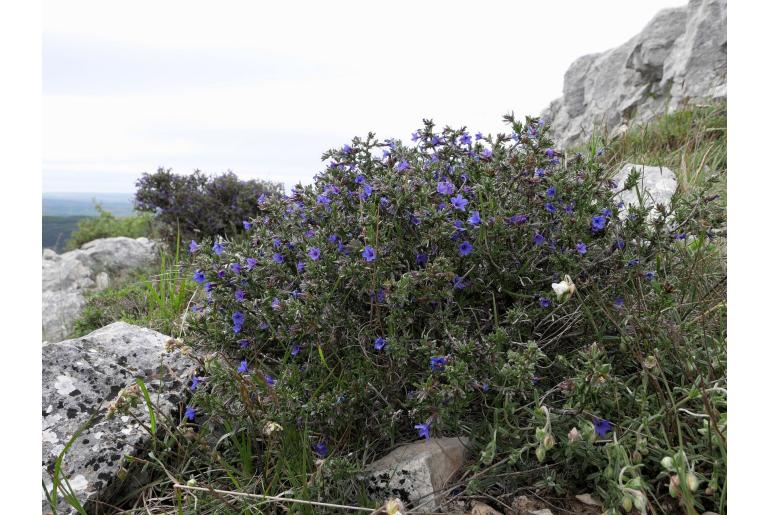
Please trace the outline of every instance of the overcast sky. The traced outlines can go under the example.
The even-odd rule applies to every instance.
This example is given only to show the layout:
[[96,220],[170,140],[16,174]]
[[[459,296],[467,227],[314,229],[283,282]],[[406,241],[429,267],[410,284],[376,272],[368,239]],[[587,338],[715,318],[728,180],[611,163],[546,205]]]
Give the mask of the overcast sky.
[[463,2],[436,1],[340,2],[246,2],[142,1],[124,2],[44,0],[43,35],[43,192],[133,192],[136,178],[163,165],[185,174],[197,168],[214,175],[231,169],[243,178],[263,178],[287,184],[306,183],[322,168],[320,154],[372,130],[380,137],[408,138],[426,117],[440,125],[467,125],[471,131],[499,132],[505,112],[535,115],[561,94],[563,73],[578,56],[615,47],[639,32],[660,8],[684,5],[684,0],[619,1],[615,0]]

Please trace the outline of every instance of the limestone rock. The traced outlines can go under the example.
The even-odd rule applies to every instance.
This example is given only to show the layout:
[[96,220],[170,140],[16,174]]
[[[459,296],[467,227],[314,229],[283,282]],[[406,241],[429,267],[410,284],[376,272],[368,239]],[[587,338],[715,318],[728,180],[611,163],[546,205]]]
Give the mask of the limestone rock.
[[[77,431],[94,415],[91,425],[79,435],[63,460],[63,472],[87,510],[93,511],[98,500],[106,500],[114,493],[127,486],[118,477],[120,468],[126,466],[125,456],[140,454],[150,440],[147,432],[128,416],[118,414],[112,420],[106,417],[107,407],[124,387],[133,385],[136,377],[142,378],[159,410],[158,417],[165,416],[176,419],[183,400],[183,392],[192,364],[178,353],[162,355],[168,337],[158,332],[121,322],[116,322],[80,338],[44,345],[42,369],[42,479],[49,490],[52,486],[51,474],[58,455]],[[149,425],[149,414],[142,400],[132,411],[145,425]],[[67,513],[65,504],[60,501],[58,513]],[[43,494],[43,511],[49,511],[50,507]]]
[[[654,208],[658,204],[669,206],[678,185],[675,173],[666,167],[642,165],[627,163],[612,177],[615,184],[616,201],[625,203],[619,214],[621,219],[625,219],[628,213],[628,207],[639,205],[638,188],[645,206]],[[635,170],[641,174],[636,187],[630,190],[622,191],[624,184],[630,173]],[[656,216],[654,210],[650,215],[650,220]]]
[[85,302],[84,293],[93,290],[103,289],[108,286],[111,278],[151,263],[157,255],[157,244],[145,238],[116,237],[100,239],[86,243],[79,249],[60,254],[48,249],[43,252],[42,271],[42,292],[43,296],[42,315],[42,336],[44,341],[59,341],[67,337],[71,332],[73,323]]
[[430,439],[400,446],[384,457],[369,465],[366,470],[366,478],[371,494],[382,497],[395,495],[413,506],[412,510],[418,512],[435,511],[440,504],[441,490],[462,465],[466,457],[467,438],[454,438]]
[[606,126],[613,135],[620,133],[632,123],[645,123],[660,114],[673,111],[686,103],[726,97],[727,38],[726,33],[726,0],[691,0],[687,6],[662,10],[646,25],[642,32],[618,47],[605,52],[580,57],[570,67],[564,76],[563,96],[555,101],[542,113],[551,123],[551,136],[562,146],[567,147],[579,144],[586,140],[596,126]]

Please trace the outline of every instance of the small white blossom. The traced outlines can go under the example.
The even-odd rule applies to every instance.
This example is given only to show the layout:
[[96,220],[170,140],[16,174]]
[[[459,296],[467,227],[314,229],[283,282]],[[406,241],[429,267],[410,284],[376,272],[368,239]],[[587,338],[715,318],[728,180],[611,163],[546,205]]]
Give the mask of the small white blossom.
[[566,295],[566,301],[576,292],[576,288],[569,275],[565,275],[563,280],[558,283],[552,283],[552,287],[557,297],[558,302],[562,300],[562,297]]

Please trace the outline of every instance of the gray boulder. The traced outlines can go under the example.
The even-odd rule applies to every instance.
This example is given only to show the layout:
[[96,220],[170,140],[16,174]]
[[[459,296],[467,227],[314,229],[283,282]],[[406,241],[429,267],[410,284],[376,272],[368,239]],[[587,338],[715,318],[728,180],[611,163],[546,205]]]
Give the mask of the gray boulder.
[[[169,337],[154,331],[121,322],[116,322],[81,338],[43,345],[42,382],[42,480],[50,492],[53,484],[52,475],[57,457],[77,431],[93,416],[92,423],[77,438],[63,459],[63,472],[80,501],[89,512],[97,511],[98,501],[103,501],[129,485],[121,476],[120,470],[127,467],[125,456],[141,454],[151,438],[137,421],[126,415],[117,414],[112,419],[106,416],[109,407],[123,388],[133,385],[136,377],[142,378],[159,410],[158,417],[176,417],[184,401],[183,394],[192,363],[178,353],[164,354],[165,344]],[[140,396],[139,404],[131,411],[144,425],[149,426],[148,411]],[[58,513],[67,513],[67,506],[60,499]],[[51,511],[43,493],[43,512]],[[138,475],[128,475],[135,482]]]
[[85,303],[84,293],[105,288],[109,284],[111,279],[151,263],[157,255],[157,244],[145,238],[116,237],[95,240],[85,244],[79,249],[60,254],[48,249],[43,252],[42,271],[42,337],[44,341],[59,341],[67,337],[71,332],[73,323]]
[[[656,166],[650,166],[627,163],[612,177],[615,184],[616,201],[622,201],[624,205],[619,214],[620,219],[625,219],[628,213],[628,207],[638,206],[640,194],[645,207],[650,208],[660,204],[669,206],[672,198],[677,189],[678,185],[675,173],[666,167]],[[625,182],[633,170],[639,172],[640,176],[636,187],[630,190],[622,191]],[[650,219],[655,218],[655,210],[648,215]]]
[[468,439],[463,438],[436,438],[399,446],[384,457],[367,466],[365,479],[371,495],[384,497],[395,496],[411,504],[414,508],[409,512],[432,512],[438,509],[442,495],[442,490],[448,483],[451,478],[460,468],[465,460]]
[[542,113],[551,123],[551,136],[563,147],[578,145],[586,140],[597,126],[605,127],[614,135],[621,133],[631,124],[645,123],[658,115],[673,111],[687,103],[726,97],[727,36],[726,31],[726,0],[691,0],[686,7],[661,10],[641,32],[619,47],[604,52],[580,57],[570,67],[564,76],[563,96],[555,101]]

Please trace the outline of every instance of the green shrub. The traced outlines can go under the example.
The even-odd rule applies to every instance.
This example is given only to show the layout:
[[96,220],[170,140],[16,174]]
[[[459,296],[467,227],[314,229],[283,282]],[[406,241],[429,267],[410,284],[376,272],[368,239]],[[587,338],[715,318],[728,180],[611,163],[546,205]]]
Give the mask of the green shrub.
[[134,238],[143,237],[148,237],[152,235],[152,227],[153,215],[148,213],[142,213],[126,217],[117,217],[104,209],[97,203],[95,207],[99,214],[95,217],[88,217],[78,222],[78,227],[71,235],[66,247],[70,250],[78,248],[85,243],[96,239],[122,236]]
[[[633,207],[622,221],[603,159],[594,147],[567,162],[552,150],[546,127],[533,118],[521,123],[508,116],[513,134],[471,137],[465,130],[437,130],[430,121],[413,136],[414,146],[367,137],[323,156],[331,161],[312,186],[295,188],[289,197],[274,195],[257,204],[248,240],[214,239],[196,249],[192,275],[205,289],[185,341],[202,357],[195,393],[187,411],[200,431],[241,435],[259,448],[244,458],[242,444],[215,456],[229,472],[218,475],[202,468],[208,484],[262,493],[293,487],[298,494],[323,499],[335,494],[351,502],[364,496],[352,472],[396,443],[425,436],[468,435],[474,444],[473,479],[458,485],[458,493],[506,498],[526,487],[556,499],[568,493],[595,492],[612,514],[629,505],[669,512],[677,501],[690,512],[725,508],[726,430],[724,268],[714,242],[725,215],[708,190],[719,178],[703,179],[704,186],[674,198],[674,209],[655,208],[653,223],[644,223],[650,211]],[[328,460],[312,481],[274,474],[286,459],[281,446],[296,448],[305,445],[303,467],[309,467],[311,450]],[[266,420],[282,425],[277,447],[264,434]],[[338,489],[332,495],[322,478],[333,477]],[[574,284],[575,291],[558,297],[555,289]],[[237,468],[253,480],[233,478]],[[635,188],[635,176],[624,187]]]
[[256,211],[259,199],[264,195],[272,195],[282,191],[282,185],[255,180],[241,181],[234,173],[230,172],[211,178],[196,170],[193,174],[185,175],[174,174],[169,170],[161,168],[154,174],[145,173],[137,182],[136,204],[137,210],[150,212],[157,215],[161,236],[171,243],[176,239],[179,231],[185,239],[197,239],[219,235],[233,236],[243,232],[243,221]]

